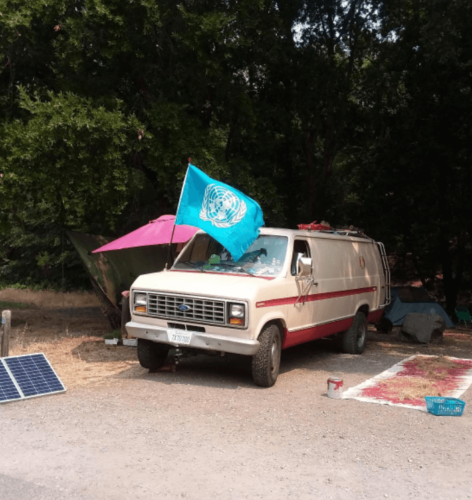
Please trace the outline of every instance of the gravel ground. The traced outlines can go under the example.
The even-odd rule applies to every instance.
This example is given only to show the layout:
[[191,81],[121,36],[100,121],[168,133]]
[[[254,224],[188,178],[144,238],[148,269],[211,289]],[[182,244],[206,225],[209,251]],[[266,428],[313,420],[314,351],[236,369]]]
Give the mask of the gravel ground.
[[401,344],[388,337],[370,333],[371,340],[363,356],[339,354],[330,341],[319,341],[289,349],[283,353],[281,374],[274,388],[263,389],[253,386],[250,376],[250,364],[246,358],[197,357],[183,360],[176,373],[149,373],[135,363],[90,385],[74,387],[64,394],[0,405],[1,444],[0,467],[1,499],[124,498],[195,499],[379,499],[383,498],[448,499],[472,499],[472,389],[462,396],[468,404],[462,418],[438,417],[418,411],[348,400],[332,400],[326,397],[327,377],[341,374],[346,387],[354,386],[415,353],[472,357],[472,337],[449,338],[441,345],[423,347]]

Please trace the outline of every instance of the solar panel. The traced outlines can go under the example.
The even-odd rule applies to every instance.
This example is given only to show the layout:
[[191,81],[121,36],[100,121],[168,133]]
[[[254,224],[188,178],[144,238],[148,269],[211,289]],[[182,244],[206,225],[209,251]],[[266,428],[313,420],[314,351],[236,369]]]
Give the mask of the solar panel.
[[9,357],[0,359],[0,403],[17,399],[22,399],[56,393],[63,392],[66,390],[64,386],[47,359],[42,353],[24,355]]
[[15,385],[5,367],[0,362],[0,402],[2,402],[19,399],[22,397],[18,391]]

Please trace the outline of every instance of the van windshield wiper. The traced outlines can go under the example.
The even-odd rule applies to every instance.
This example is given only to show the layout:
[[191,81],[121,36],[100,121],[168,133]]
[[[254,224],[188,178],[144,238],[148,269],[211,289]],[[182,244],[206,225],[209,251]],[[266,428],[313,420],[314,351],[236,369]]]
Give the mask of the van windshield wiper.
[[260,277],[250,272],[241,266],[231,264],[227,263],[220,263],[216,265],[233,269],[240,271],[242,271],[253,277]]
[[190,261],[186,261],[184,262],[180,262],[177,264],[187,265],[191,267],[200,271],[201,272],[205,272],[203,266]]

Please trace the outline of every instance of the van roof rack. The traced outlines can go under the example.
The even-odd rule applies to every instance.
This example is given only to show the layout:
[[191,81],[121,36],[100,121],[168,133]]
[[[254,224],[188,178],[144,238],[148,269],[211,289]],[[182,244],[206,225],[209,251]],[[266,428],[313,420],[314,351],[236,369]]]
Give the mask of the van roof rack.
[[364,230],[356,227],[352,225],[348,226],[343,226],[334,228],[327,222],[323,220],[320,224],[315,221],[310,224],[299,224],[298,226],[299,230],[317,231],[323,233],[340,235],[349,236],[354,236],[371,240],[364,232]]

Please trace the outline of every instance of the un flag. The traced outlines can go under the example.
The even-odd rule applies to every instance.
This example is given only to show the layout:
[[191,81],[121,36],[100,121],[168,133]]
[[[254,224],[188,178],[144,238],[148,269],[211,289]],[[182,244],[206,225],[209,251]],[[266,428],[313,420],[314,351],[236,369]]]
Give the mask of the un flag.
[[231,253],[233,260],[237,261],[258,236],[260,227],[264,225],[263,215],[259,204],[239,191],[225,184],[211,178],[192,164],[190,164],[185,178],[175,222],[176,225],[190,225],[202,229],[220,243]]

